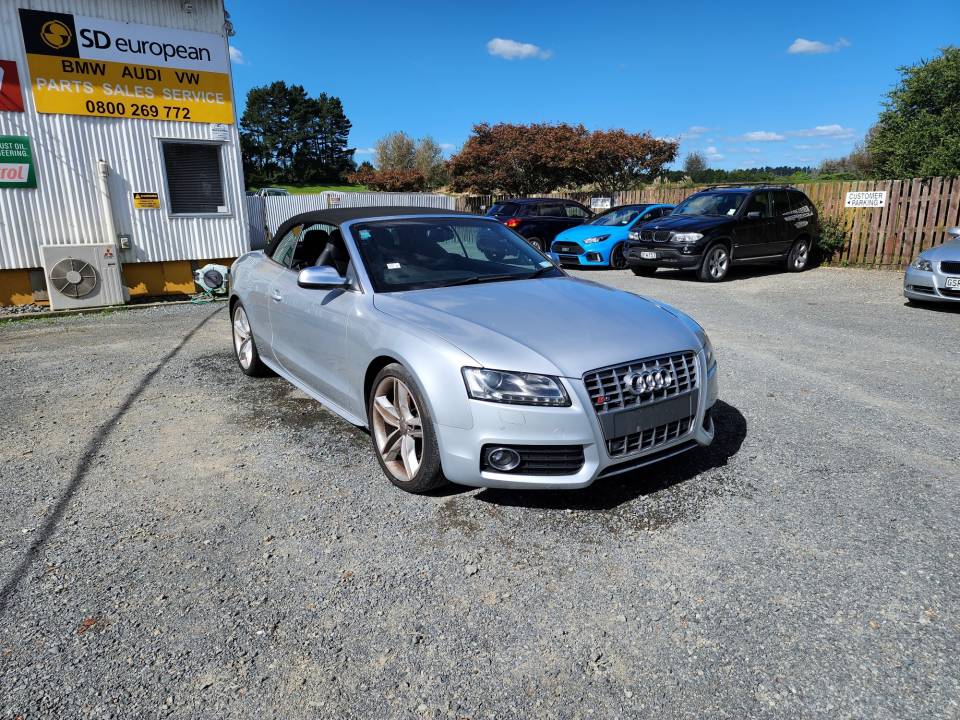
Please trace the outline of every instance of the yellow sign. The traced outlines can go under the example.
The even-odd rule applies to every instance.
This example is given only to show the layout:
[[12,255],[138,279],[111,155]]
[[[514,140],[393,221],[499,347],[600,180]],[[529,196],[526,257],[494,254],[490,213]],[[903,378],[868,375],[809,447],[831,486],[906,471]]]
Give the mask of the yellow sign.
[[134,192],[133,197],[133,201],[135,209],[161,209],[159,193]]
[[220,35],[125,23],[68,14],[19,9],[34,101],[38,112],[123,118],[233,124],[234,116],[226,39]]

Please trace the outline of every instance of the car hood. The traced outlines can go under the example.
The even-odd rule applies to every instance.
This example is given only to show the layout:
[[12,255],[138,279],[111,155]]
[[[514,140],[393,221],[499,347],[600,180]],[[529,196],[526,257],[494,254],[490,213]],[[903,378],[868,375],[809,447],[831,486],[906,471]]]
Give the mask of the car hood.
[[611,239],[626,239],[629,232],[629,227],[625,226],[599,226],[582,224],[563,231],[556,236],[555,241],[578,241],[586,238],[604,235],[609,235]]
[[730,223],[735,219],[731,216],[701,216],[679,215],[669,215],[639,225],[634,229],[654,230],[669,230],[678,232],[710,230],[718,226]]
[[644,357],[700,348],[700,341],[693,329],[675,315],[649,299],[602,285],[568,277],[557,277],[380,294],[375,294],[374,303],[378,310],[421,327],[441,337],[489,368],[576,377],[590,370]]
[[960,238],[958,238],[929,249],[921,253],[922,257],[929,260],[944,261],[942,260],[955,261],[960,261]]

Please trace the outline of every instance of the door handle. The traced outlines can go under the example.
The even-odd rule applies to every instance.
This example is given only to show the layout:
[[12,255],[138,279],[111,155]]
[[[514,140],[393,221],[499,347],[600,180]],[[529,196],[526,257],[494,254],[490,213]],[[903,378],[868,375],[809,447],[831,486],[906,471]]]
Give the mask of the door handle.
[[278,302],[282,302],[282,297],[276,290],[272,290],[271,293],[271,297],[274,301]]

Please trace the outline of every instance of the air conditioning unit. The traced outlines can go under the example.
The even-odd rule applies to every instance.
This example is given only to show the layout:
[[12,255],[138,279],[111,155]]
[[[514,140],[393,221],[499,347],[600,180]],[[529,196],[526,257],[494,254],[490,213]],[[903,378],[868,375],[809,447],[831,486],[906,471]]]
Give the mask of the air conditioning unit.
[[124,285],[116,246],[112,244],[73,244],[69,245],[43,245],[41,249],[50,305],[53,310],[106,306],[123,304],[130,298]]

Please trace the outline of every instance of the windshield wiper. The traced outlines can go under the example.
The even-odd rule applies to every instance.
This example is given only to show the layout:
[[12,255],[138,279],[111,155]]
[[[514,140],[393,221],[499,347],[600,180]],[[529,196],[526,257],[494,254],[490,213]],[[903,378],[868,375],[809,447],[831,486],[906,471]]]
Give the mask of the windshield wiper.
[[448,287],[453,286],[491,282],[516,279],[524,279],[528,276],[509,274],[502,274],[500,275],[489,275],[483,276],[475,275],[444,283],[443,286]]
[[549,266],[544,266],[539,268],[532,273],[522,277],[525,279],[534,279],[542,276],[551,271],[555,270],[557,268],[552,264]]

